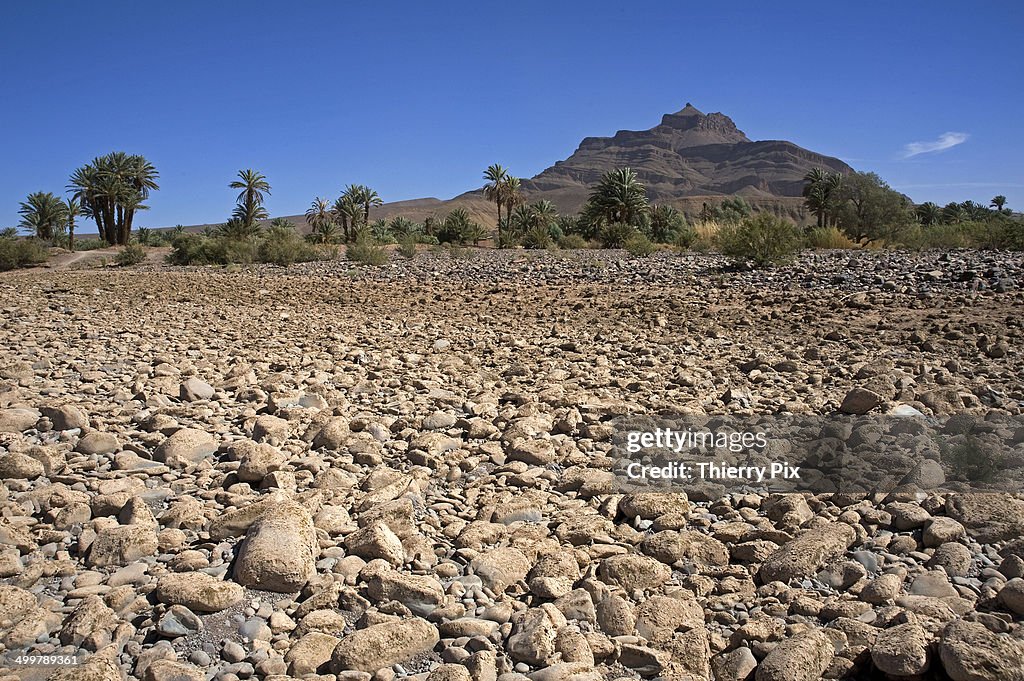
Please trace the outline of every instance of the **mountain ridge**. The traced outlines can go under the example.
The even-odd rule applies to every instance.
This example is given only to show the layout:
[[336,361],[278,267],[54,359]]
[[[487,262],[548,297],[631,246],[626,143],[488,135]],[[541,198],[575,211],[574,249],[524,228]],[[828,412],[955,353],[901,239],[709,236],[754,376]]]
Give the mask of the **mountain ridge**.
[[[808,220],[801,195],[804,175],[815,166],[834,172],[849,173],[854,169],[840,159],[818,153],[785,140],[751,140],[724,112],[703,113],[689,102],[681,110],[663,115],[658,125],[646,130],[617,130],[613,136],[585,136],[571,155],[521,182],[526,201],[550,200],[561,213],[576,213],[585,203],[590,190],[605,172],[620,167],[631,167],[645,185],[651,203],[673,205],[693,218],[706,203],[716,203],[730,196],[741,196],[757,209],[768,209],[802,223]],[[430,197],[390,202],[371,210],[371,220],[402,215],[418,222],[431,215],[442,216],[456,208],[464,208],[474,219],[492,228],[495,224],[495,209],[478,187],[446,200]],[[286,217],[301,230],[306,227],[303,215]]]

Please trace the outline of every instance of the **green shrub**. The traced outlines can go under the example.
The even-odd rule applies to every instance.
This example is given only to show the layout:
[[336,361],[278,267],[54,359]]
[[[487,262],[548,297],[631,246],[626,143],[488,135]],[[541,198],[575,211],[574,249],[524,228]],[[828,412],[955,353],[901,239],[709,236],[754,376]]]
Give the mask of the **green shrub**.
[[498,240],[498,248],[503,249],[510,249],[520,247],[522,235],[516,230],[507,227],[501,230]]
[[399,254],[408,259],[411,259],[415,257],[417,249],[417,241],[414,235],[410,235],[405,237],[399,241],[398,250]]
[[254,262],[257,256],[257,243],[250,239],[238,239],[220,236],[210,237],[192,234],[186,234],[175,238],[172,246],[172,250],[167,259],[173,264],[182,265],[233,264],[248,264]]
[[257,258],[258,262],[287,266],[297,262],[306,262],[319,259],[319,254],[315,247],[303,239],[291,228],[286,228],[271,227],[259,241],[257,249]]
[[1019,251],[1024,250],[1024,222],[1003,217],[970,223],[963,226],[973,246],[986,250],[1006,250]]
[[522,239],[522,246],[528,249],[546,249],[553,243],[553,239],[549,230],[546,226],[538,225],[527,229]]
[[623,246],[628,253],[635,257],[646,257],[654,253],[657,249],[654,243],[643,234],[637,233],[627,239]]
[[827,250],[842,249],[851,249],[856,248],[856,244],[837,228],[833,227],[822,227],[812,229],[807,232],[807,242],[810,247],[814,249],[823,249]]
[[115,260],[116,264],[120,266],[130,266],[139,264],[146,260],[146,253],[144,247],[138,243],[130,243],[119,252]]
[[898,237],[894,240],[895,245],[914,250],[937,249],[947,249],[964,248],[970,246],[970,239],[968,233],[959,225],[914,225],[898,233]]
[[74,251],[89,251],[107,248],[111,245],[104,240],[96,238],[82,239],[75,238]]
[[624,223],[613,223],[603,227],[599,232],[598,237],[603,248],[623,248],[628,240],[636,234],[637,230],[631,225]]
[[736,224],[722,225],[717,234],[718,245],[722,253],[736,264],[757,267],[768,267],[789,261],[798,253],[803,243],[802,234],[793,223],[769,213],[762,212],[741,220]]
[[670,242],[675,249],[681,252],[691,249],[697,243],[698,237],[697,231],[694,228],[687,224],[675,232],[674,237]]
[[469,248],[456,244],[448,244],[446,247],[449,257],[459,260],[468,260],[474,257],[474,252]]
[[18,239],[6,237],[0,239],[0,271],[4,271],[45,263],[49,254],[43,243],[34,238]]
[[353,243],[348,245],[346,249],[346,256],[348,260],[366,265],[376,266],[380,266],[384,264],[388,261],[388,255],[386,250],[378,243],[369,238],[363,237],[358,239]]
[[558,241],[558,245],[563,249],[570,250],[575,250],[584,249],[589,246],[588,242],[581,235],[573,233],[566,234]]
[[439,244],[438,238],[436,236],[427,234],[418,234],[416,237],[416,242],[420,244],[429,245],[435,245],[435,246]]

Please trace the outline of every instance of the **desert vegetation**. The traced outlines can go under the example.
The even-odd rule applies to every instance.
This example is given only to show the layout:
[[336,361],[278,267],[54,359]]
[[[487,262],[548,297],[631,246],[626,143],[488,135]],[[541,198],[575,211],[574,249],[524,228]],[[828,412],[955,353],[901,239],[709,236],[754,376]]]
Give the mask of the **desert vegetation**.
[[[633,257],[646,257],[659,251],[720,252],[742,267],[769,267],[786,262],[802,249],[945,249],[1024,250],[1024,225],[1000,194],[985,205],[972,201],[915,205],[874,173],[828,171],[815,167],[804,176],[803,205],[811,222],[802,228],[776,214],[757,211],[740,195],[705,202],[697,213],[688,215],[669,203],[652,203],[636,172],[627,166],[603,173],[578,214],[562,214],[550,200],[528,201],[519,179],[498,163],[484,170],[483,196],[495,205],[496,230],[490,230],[462,207],[415,222],[402,215],[371,220],[372,209],[384,205],[380,195],[368,185],[348,184],[336,199],[315,197],[304,215],[308,231],[302,236],[288,219],[271,219],[265,202],[272,189],[266,175],[254,169],[242,169],[228,186],[240,191],[228,220],[195,234],[179,226],[168,231],[135,226],[135,217],[157,186],[158,171],[143,156],[114,152],[94,159],[72,173],[66,199],[45,190],[29,194],[19,208],[24,239],[8,230],[1,264],[5,269],[41,264],[52,247],[80,250],[137,244],[141,248],[172,246],[168,261],[174,264],[243,264],[263,262],[284,265],[338,256],[342,246],[351,251],[347,259],[371,265],[387,262],[390,245],[407,259],[415,256],[418,248],[442,245],[453,247],[478,246],[486,242],[500,249],[520,248],[538,250],[595,248],[624,249]],[[100,238],[75,239],[79,219],[92,220]]]

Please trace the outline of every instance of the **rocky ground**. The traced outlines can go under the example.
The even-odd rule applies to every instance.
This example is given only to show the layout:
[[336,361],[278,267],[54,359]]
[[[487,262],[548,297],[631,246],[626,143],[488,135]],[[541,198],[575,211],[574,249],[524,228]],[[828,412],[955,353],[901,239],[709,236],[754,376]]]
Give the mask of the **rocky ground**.
[[750,414],[912,413],[914,420],[956,413],[1013,418],[1024,412],[1021,351],[1024,268],[1018,256],[817,253],[774,273],[728,272],[714,255],[629,259],[620,252],[517,254],[489,252],[462,259],[432,253],[371,271],[340,262],[227,270],[167,268],[11,272],[0,277],[0,669],[0,679],[114,680],[265,679],[543,681],[655,678],[706,681],[914,678],[1008,681],[1024,680],[1024,496],[914,481],[889,494],[619,494],[610,484],[612,420],[621,415],[667,412]]

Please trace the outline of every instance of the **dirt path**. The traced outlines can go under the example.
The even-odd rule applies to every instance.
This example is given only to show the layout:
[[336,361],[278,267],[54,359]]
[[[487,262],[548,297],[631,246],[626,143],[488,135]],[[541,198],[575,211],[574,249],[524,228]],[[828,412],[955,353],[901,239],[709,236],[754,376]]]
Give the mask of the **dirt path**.
[[118,248],[106,248],[104,249],[62,253],[52,258],[47,264],[50,269],[55,270],[80,269],[97,263],[104,258],[110,260],[117,256]]

